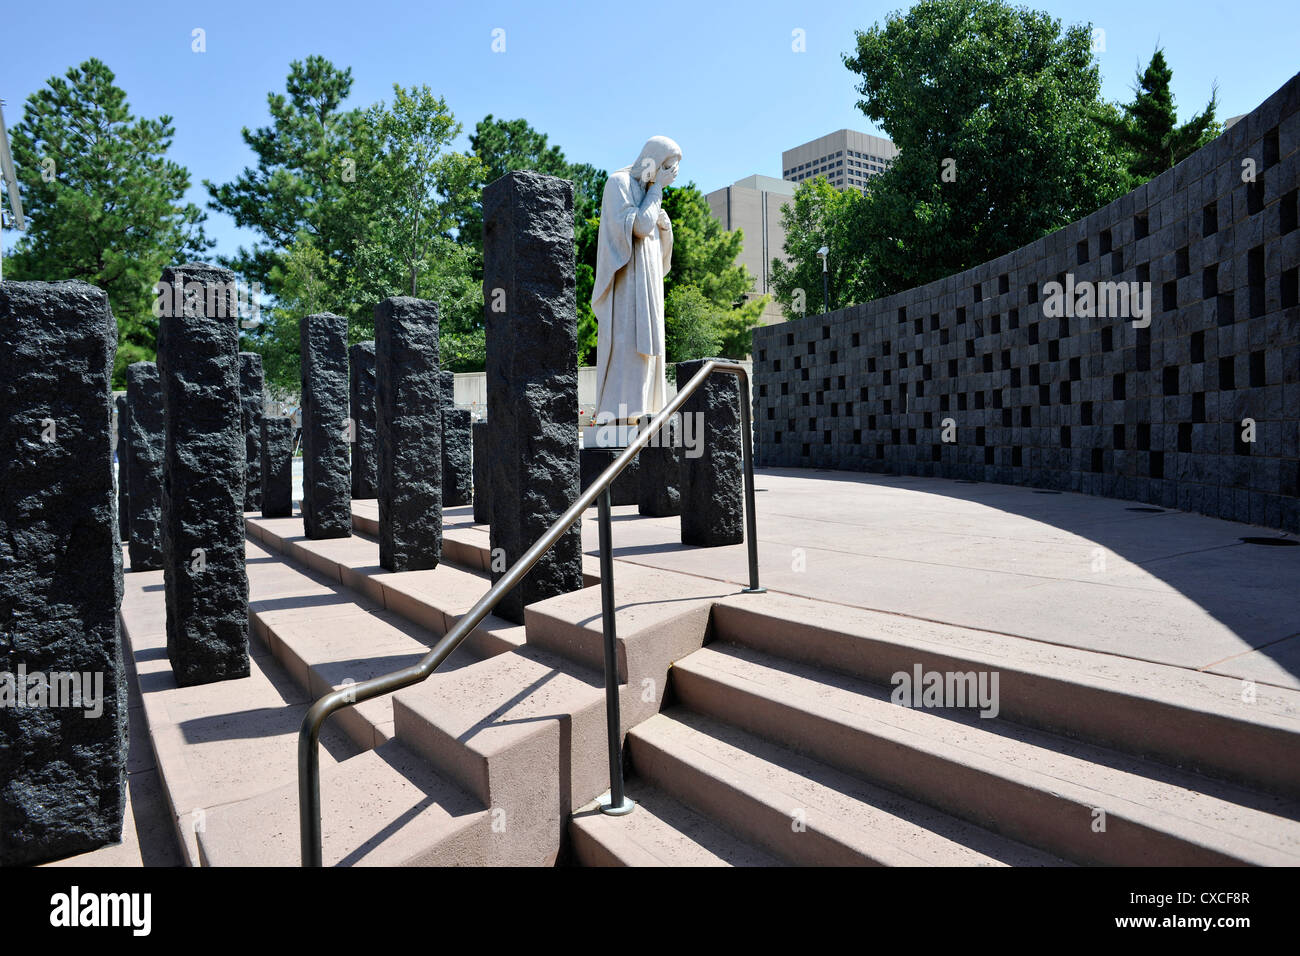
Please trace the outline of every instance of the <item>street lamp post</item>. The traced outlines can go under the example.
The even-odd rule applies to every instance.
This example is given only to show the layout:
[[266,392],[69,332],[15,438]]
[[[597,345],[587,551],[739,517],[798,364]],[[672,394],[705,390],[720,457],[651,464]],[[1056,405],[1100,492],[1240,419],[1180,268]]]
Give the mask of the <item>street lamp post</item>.
[[828,258],[829,250],[828,246],[822,246],[817,251],[817,255],[822,264],[823,288],[823,313],[829,313],[828,271]]

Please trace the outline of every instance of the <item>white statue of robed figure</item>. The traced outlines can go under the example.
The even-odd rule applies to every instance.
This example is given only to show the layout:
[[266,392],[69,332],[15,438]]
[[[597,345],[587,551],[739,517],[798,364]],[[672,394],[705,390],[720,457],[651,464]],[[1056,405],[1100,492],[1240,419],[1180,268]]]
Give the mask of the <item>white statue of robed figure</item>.
[[664,276],[670,270],[673,237],[671,221],[662,208],[663,189],[675,180],[682,153],[677,144],[667,137],[655,136],[647,141],[635,163],[610,174],[603,191],[592,307],[598,322],[596,422],[622,424],[660,412],[666,401],[664,305]]

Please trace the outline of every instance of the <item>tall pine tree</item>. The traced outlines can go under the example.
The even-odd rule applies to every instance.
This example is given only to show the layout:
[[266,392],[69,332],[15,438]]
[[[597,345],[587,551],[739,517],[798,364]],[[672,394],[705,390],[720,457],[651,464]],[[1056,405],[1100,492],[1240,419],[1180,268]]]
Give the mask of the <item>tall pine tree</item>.
[[203,235],[203,210],[182,200],[190,184],[188,170],[165,157],[174,133],[170,116],[151,119],[134,117],[111,69],[94,57],[54,78],[27,99],[22,120],[10,132],[21,197],[31,223],[6,265],[6,278],[36,280],[78,279],[105,289],[120,334],[113,381],[122,387],[127,363],[154,358],[158,320],[153,314],[154,286],[167,264],[199,258],[214,244]]
[[1103,120],[1125,158],[1132,186],[1139,185],[1175,165],[1217,136],[1223,129],[1215,120],[1218,90],[1213,90],[1207,108],[1180,126],[1171,89],[1172,72],[1158,47],[1146,69],[1137,76],[1134,101],[1122,107],[1122,115]]

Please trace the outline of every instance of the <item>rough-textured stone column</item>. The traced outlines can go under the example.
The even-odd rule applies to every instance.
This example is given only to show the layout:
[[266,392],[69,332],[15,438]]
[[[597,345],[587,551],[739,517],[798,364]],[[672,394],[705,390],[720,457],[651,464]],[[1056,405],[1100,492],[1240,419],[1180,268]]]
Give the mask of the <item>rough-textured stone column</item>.
[[239,357],[240,365],[241,414],[246,450],[246,488],[244,508],[247,513],[261,509],[261,455],[260,451],[261,435],[261,422],[265,411],[264,382],[262,360],[260,354],[240,352]]
[[163,464],[166,438],[161,384],[157,366],[152,362],[137,362],[127,367],[129,444],[131,451],[128,458],[129,484],[137,490],[129,499],[129,553],[132,572],[163,569],[162,533]]
[[351,536],[351,499],[349,448],[347,420],[350,416],[346,317],[330,314],[314,314],[301,320],[301,337],[303,488],[302,511],[306,536],[312,540]]
[[261,468],[262,516],[268,518],[292,516],[292,472],[294,427],[292,419],[280,417],[263,417],[261,425]]
[[441,371],[439,380],[443,412],[442,427],[442,445],[443,503],[445,507],[468,505],[473,497],[471,414],[469,409],[456,409],[454,391],[455,377],[452,371]]
[[[640,479],[642,452],[632,462],[617,478],[611,488],[611,503],[616,506],[638,504],[640,497]],[[585,491],[615,459],[611,449],[605,449],[597,447],[587,447],[580,450],[581,489]]]
[[443,503],[446,507],[469,505],[473,498],[472,441],[471,428],[472,418],[470,409],[444,408],[442,414],[442,461]]
[[680,418],[674,417],[638,456],[640,464],[638,512],[647,516],[675,516],[681,514],[681,473],[683,457],[681,426]]
[[0,282],[0,448],[0,582],[0,766],[0,866],[21,865],[66,856],[120,840],[123,821],[127,738],[126,686],[118,625],[122,569],[112,473],[111,384],[117,330],[104,292],[81,282]]
[[[488,448],[491,503],[490,545],[495,555],[498,548],[507,566],[513,564],[580,494],[577,436],[576,291],[574,272],[572,183],[531,172],[511,172],[484,188],[484,283],[487,359]],[[498,615],[522,624],[524,605],[582,587],[581,530],[576,523],[497,607]],[[494,569],[494,580],[505,573]]]
[[438,308],[434,302],[404,296],[382,300],[375,308],[377,395],[379,539],[381,566],[393,572],[435,568],[441,559],[442,531],[442,466],[441,443],[442,414],[439,381],[439,331]]
[[369,341],[355,344],[349,348],[350,370],[350,401],[351,415],[354,425],[351,453],[351,496],[355,499],[372,499],[377,497],[376,398],[375,342]]
[[167,616],[167,648],[175,679],[180,687],[248,676],[248,580],[246,575],[243,507],[246,476],[246,450],[241,418],[238,346],[238,316],[233,273],[223,268],[193,263],[164,269],[162,283],[202,288],[202,300],[186,302],[184,307],[160,318],[157,355],[166,425],[166,439],[163,466],[162,543]]
[[490,504],[491,498],[489,480],[488,422],[473,422],[472,428],[473,518],[476,524],[490,524]]
[[[700,447],[684,450],[681,478],[681,539],[683,544],[706,546],[734,544],[743,541],[743,454],[740,430],[740,392],[738,378],[729,374],[715,373],[686,401],[681,410],[683,416],[695,416],[691,422],[683,422]],[[677,382],[687,383],[701,368],[706,359],[677,363]]]
[[128,444],[129,414],[126,394],[115,395],[115,428],[117,499],[117,512],[120,542],[126,543],[129,538],[129,479]]

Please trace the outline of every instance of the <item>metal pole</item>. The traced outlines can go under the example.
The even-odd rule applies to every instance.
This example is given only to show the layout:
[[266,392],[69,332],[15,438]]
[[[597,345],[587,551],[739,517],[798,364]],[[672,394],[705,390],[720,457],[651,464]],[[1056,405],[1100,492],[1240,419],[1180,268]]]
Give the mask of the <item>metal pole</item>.
[[823,259],[823,312],[828,314],[829,310],[828,275],[825,261]]
[[746,535],[749,569],[749,587],[743,589],[743,593],[765,593],[766,589],[759,584],[758,549],[756,531],[755,491],[752,430],[749,385],[748,376],[742,372],[738,377],[742,392],[740,404],[746,510]]
[[623,815],[631,812],[635,805],[625,796],[621,752],[621,725],[616,645],[615,600],[613,582],[613,569],[610,490],[607,484],[598,500],[602,611],[610,783],[610,802],[600,804],[601,812],[610,815]]
[[304,719],[304,730],[299,739],[299,779],[300,821],[300,847],[302,867],[319,867],[323,866],[322,831],[320,804],[318,735],[319,727],[311,708]]

